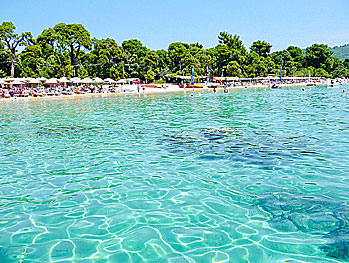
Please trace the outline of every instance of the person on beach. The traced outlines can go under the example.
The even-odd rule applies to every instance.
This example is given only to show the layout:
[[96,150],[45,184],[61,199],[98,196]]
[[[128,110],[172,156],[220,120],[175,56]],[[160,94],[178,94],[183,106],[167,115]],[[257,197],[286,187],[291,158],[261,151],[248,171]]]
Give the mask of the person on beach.
[[137,92],[140,93],[140,87],[138,83],[137,88]]
[[213,87],[213,92],[216,93],[216,86]]
[[224,93],[228,93],[228,85],[226,84],[224,88]]

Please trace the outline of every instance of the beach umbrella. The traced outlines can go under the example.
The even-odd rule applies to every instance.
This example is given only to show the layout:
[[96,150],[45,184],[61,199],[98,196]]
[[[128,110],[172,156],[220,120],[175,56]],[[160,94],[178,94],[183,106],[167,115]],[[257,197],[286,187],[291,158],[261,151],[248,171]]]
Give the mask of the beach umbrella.
[[78,77],[75,77],[70,79],[74,84],[81,83],[80,81],[82,80]]
[[48,79],[44,77],[41,77],[37,80],[44,82],[42,81],[46,81]]
[[17,80],[15,80],[9,83],[6,84],[13,85],[21,85],[26,84],[24,82]]
[[94,80],[94,83],[96,83],[100,84],[106,82],[104,80],[98,77],[97,76]]
[[127,80],[125,79],[121,79],[116,82],[118,84],[126,84],[127,82]]
[[38,79],[33,79],[28,82],[30,84],[39,84],[42,82]]
[[47,80],[46,79],[45,84],[58,84],[58,80],[56,78],[52,78]]
[[61,77],[61,78],[57,80],[61,83],[69,83],[73,81],[69,80],[65,77]]
[[31,78],[21,78],[20,81],[27,82],[27,83],[33,79]]
[[111,83],[118,83],[116,81],[110,78],[108,78],[104,80],[104,82]]
[[5,82],[9,82],[19,80],[16,78],[5,78],[4,80]]
[[94,83],[92,79],[88,78],[85,78],[80,81],[78,82],[80,83],[84,83],[89,84],[90,83]]

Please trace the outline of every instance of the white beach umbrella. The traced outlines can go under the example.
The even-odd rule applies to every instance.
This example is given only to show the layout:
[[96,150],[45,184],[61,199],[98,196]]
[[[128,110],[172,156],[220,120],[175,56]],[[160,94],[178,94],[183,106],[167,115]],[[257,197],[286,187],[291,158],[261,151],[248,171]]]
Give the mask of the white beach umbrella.
[[61,83],[69,83],[73,81],[69,80],[65,77],[61,77],[61,78],[57,80]]
[[39,84],[42,82],[38,79],[33,79],[28,82],[30,84]]
[[44,77],[40,77],[38,80],[42,81],[42,82],[47,80],[48,79]]
[[116,81],[110,78],[108,78],[103,81],[105,82],[112,83],[116,83]]
[[17,80],[15,80],[7,84],[14,85],[19,85],[26,84],[24,82]]
[[75,77],[70,79],[74,84],[81,83],[81,79],[79,77]]
[[27,82],[28,82],[33,79],[31,78],[21,78],[20,81]]
[[86,83],[86,84],[90,83],[94,83],[92,79],[88,78],[85,78],[81,80],[80,83]]
[[125,79],[121,79],[116,82],[118,84],[126,84],[127,82],[127,80]]
[[58,84],[58,80],[56,78],[52,78],[47,80],[46,79],[45,84]]
[[17,78],[5,78],[4,81],[6,82],[10,82],[18,80]]
[[97,76],[94,80],[94,83],[100,83],[98,84],[102,83],[106,82],[102,79],[98,77]]

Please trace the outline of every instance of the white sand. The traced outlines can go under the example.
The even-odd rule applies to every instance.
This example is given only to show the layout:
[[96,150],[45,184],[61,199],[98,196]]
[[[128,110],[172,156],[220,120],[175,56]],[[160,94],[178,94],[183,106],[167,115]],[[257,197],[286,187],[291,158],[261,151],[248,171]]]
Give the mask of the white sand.
[[[194,88],[196,89],[188,88],[181,88],[177,85],[169,84],[163,84],[168,87],[164,88],[145,88],[144,91],[141,87],[139,93],[137,91],[137,85],[123,85],[122,88],[118,87],[117,92],[113,93],[91,93],[68,95],[52,96],[36,97],[32,97],[0,98],[0,102],[12,102],[15,100],[21,101],[24,100],[29,100],[34,101],[38,100],[47,99],[73,98],[92,97],[115,96],[125,94],[150,94],[163,93],[178,92],[182,93],[195,91],[194,92],[206,90],[213,90],[213,88],[206,88],[208,87],[200,88]],[[269,88],[269,85],[251,85],[246,88]],[[302,86],[306,83],[299,83],[297,84],[281,84],[285,87],[298,86]],[[237,86],[233,87],[229,87],[229,90],[236,89],[244,89],[246,86]],[[222,92],[224,88],[217,88],[217,92]]]

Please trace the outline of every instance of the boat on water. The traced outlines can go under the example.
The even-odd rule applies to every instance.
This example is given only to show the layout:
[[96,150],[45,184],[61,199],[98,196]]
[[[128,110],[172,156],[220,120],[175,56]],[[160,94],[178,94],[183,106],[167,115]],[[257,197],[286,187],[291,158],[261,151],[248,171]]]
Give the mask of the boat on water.
[[[204,88],[204,86],[200,84],[190,84],[186,85],[186,88]],[[183,87],[185,86],[181,85],[180,84],[180,88],[182,86]]]
[[307,87],[312,87],[316,86],[316,83],[312,82],[309,82],[307,83],[306,84]]
[[274,89],[278,89],[283,88],[279,85],[276,85],[275,83],[269,88]]
[[209,88],[218,88],[222,86],[218,83],[208,83],[205,85]]
[[279,85],[275,83],[274,83],[269,87],[272,89],[279,89],[283,87],[280,85],[281,84],[284,82],[282,78],[282,76],[281,69],[279,73],[280,83]]
[[141,87],[144,88],[142,87],[149,88],[167,88],[168,86],[169,85],[157,84],[142,84]]
[[327,79],[326,83],[327,87],[337,87],[341,84],[338,80],[328,79]]

